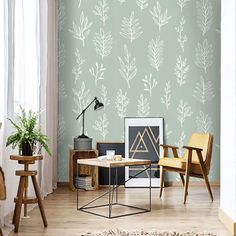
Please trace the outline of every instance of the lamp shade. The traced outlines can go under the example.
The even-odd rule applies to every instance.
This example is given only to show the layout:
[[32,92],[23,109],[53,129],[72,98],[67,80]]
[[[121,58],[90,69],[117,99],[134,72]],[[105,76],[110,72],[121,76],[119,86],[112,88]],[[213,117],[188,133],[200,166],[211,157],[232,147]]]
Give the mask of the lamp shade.
[[98,110],[104,107],[103,103],[99,102],[98,99],[95,99],[95,103],[94,110]]

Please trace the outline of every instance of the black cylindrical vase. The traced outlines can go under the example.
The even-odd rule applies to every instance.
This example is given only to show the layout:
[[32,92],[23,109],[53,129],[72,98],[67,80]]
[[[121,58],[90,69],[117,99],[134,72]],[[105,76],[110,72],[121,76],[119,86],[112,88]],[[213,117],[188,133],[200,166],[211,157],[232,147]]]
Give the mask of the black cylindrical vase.
[[33,154],[33,148],[31,144],[30,146],[30,144],[27,140],[24,144],[23,142],[22,149],[22,155],[25,156],[32,156]]

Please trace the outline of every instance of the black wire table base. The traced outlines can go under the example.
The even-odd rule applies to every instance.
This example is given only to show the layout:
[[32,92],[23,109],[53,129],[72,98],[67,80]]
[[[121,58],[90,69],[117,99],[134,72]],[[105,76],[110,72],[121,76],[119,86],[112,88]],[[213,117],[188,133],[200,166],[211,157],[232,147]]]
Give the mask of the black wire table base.
[[[109,168],[109,190],[100,196],[94,199],[81,207],[79,207],[79,190],[77,187],[77,210],[80,211],[94,215],[110,219],[115,218],[134,215],[149,212],[151,211],[151,163],[150,165],[125,181],[122,183],[118,185],[118,170],[117,172],[118,167],[116,167]],[[118,188],[122,185],[144,172],[148,170],[149,168],[149,188],[148,186],[149,192],[149,206],[147,209],[134,206],[120,203],[118,203]],[[121,206],[134,209],[139,211],[123,214],[112,216],[112,207],[114,206]],[[90,209],[101,208],[103,207],[108,207],[108,215],[105,215],[97,213],[90,211]],[[95,202],[105,196],[106,195],[108,195],[108,203],[99,205],[91,206],[89,205]],[[115,173],[113,177],[113,181],[112,182],[111,169],[115,168]],[[113,202],[114,197],[115,198],[115,202]]]

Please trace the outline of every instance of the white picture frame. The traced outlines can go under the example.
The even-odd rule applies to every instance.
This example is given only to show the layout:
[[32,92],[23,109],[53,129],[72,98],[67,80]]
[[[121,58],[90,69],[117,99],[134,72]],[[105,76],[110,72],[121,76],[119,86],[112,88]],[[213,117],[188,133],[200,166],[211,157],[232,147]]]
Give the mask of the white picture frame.
[[[164,128],[163,129],[164,122],[163,118],[158,117],[140,118],[136,118],[126,117],[125,120],[125,158],[128,159],[132,158],[137,159],[150,159],[152,162],[151,183],[152,187],[160,187],[159,170],[157,167],[158,160],[163,156],[163,149],[158,145],[163,144]],[[130,181],[126,182],[125,187],[149,187],[149,171],[145,171],[141,175],[131,179]],[[126,167],[125,172],[125,180],[127,180],[141,170],[142,167]]]

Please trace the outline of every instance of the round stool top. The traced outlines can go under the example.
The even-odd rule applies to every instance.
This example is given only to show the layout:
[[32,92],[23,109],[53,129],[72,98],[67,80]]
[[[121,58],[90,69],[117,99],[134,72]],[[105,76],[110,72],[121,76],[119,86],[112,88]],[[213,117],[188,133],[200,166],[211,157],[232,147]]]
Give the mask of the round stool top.
[[42,160],[43,158],[43,156],[41,155],[25,156],[15,155],[10,155],[10,159],[12,160],[25,161],[31,161]]

